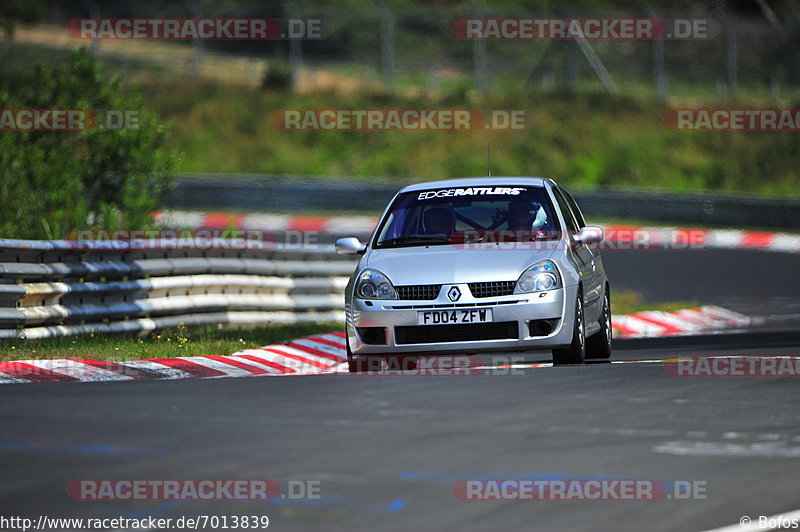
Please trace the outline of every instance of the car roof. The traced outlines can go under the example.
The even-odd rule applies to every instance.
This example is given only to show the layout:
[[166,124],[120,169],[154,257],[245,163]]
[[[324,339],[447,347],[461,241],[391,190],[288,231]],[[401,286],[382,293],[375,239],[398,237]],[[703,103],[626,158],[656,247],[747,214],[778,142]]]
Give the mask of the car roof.
[[522,185],[542,187],[548,178],[524,176],[502,176],[498,177],[476,177],[458,178],[420,183],[416,183],[405,187],[400,191],[401,193],[436,188],[441,188],[471,186],[499,186]]

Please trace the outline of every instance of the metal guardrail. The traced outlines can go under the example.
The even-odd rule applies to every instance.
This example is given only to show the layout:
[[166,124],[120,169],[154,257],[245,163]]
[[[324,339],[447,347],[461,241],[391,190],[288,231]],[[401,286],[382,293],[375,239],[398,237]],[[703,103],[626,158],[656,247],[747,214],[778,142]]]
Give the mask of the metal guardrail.
[[[358,211],[380,213],[397,191],[412,180],[376,181],[363,178],[242,174],[185,174],[176,179],[176,187],[166,200],[167,208],[194,210],[221,209],[244,211],[312,211],[316,209]],[[665,192],[614,188],[588,189],[569,187],[587,218],[612,218],[684,225],[698,224],[723,227],[778,229],[800,229],[800,200],[793,198],[766,198],[749,195],[712,192]]]
[[100,242],[28,241],[0,239],[0,338],[39,338],[87,333],[145,333],[178,325],[225,324],[287,323],[343,320],[343,289],[356,263],[350,258],[336,255],[332,246],[309,248],[270,246],[262,242],[249,243],[241,249],[207,249],[207,244],[196,240],[182,241],[167,249],[148,248],[139,242]]

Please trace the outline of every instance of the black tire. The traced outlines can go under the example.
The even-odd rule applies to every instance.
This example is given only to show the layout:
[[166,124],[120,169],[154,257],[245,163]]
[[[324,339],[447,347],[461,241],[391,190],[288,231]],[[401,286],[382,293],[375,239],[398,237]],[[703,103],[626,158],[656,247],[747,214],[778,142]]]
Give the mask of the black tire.
[[610,295],[608,287],[606,287],[604,298],[603,308],[600,322],[601,330],[586,340],[586,358],[592,359],[607,360],[611,359],[612,349],[612,321],[610,309]]
[[354,360],[352,352],[349,345],[349,339],[347,334],[345,334],[345,340],[347,357],[348,369],[350,373],[358,373],[361,366],[358,361]]
[[557,349],[553,349],[553,365],[576,365],[584,363],[586,356],[585,328],[584,317],[582,289],[579,289],[575,309],[576,307],[575,316],[573,322],[573,331],[571,344],[567,348]]

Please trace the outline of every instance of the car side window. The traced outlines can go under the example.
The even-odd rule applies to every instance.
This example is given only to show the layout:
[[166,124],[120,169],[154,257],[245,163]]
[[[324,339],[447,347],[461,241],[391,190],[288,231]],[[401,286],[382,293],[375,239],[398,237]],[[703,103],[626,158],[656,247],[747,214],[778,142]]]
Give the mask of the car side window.
[[586,225],[586,221],[583,217],[583,214],[579,208],[577,203],[570,193],[565,189],[562,188],[561,191],[564,195],[575,219],[578,223],[578,228],[583,229]]
[[557,188],[553,188],[553,192],[555,196],[560,209],[564,216],[568,232],[571,234],[575,234],[579,231],[577,223],[574,216],[561,191]]
[[567,190],[562,188],[561,191],[568,203],[577,222],[579,228],[582,228],[586,226],[585,220],[580,209],[571,194]]

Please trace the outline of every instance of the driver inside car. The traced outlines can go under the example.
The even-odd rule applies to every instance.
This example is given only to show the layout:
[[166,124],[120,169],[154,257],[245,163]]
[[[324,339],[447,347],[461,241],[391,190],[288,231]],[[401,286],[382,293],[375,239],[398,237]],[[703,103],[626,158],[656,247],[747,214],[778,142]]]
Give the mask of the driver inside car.
[[540,228],[540,224],[536,223],[541,206],[537,203],[524,201],[514,201],[509,204],[508,219],[508,229],[516,231],[532,231]]
[[437,235],[450,236],[454,230],[455,216],[454,212],[449,207],[431,207],[423,214],[423,223],[426,234],[431,235]]

